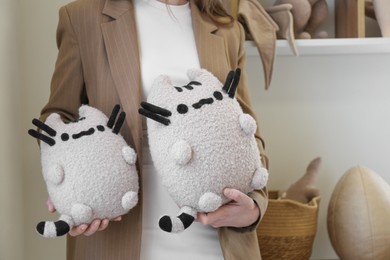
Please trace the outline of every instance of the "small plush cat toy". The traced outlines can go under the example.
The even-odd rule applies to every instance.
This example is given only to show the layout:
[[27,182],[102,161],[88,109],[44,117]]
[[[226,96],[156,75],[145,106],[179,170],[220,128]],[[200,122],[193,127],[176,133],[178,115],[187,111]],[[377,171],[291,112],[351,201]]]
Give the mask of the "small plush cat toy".
[[192,224],[198,212],[212,212],[229,201],[223,194],[223,190],[227,187],[237,189],[245,193],[265,187],[268,177],[268,172],[261,164],[260,155],[254,135],[257,127],[254,119],[249,115],[244,113],[234,96],[240,77],[240,70],[231,71],[228,75],[224,85],[214,76],[209,72],[203,69],[188,70],[189,83],[184,86],[173,86],[168,76],[160,76],[155,81],[146,102],[142,102],[139,113],[147,117],[148,136],[152,159],[165,187],[175,202],[181,208],[177,217],[163,216],[158,223],[162,230],[175,233],[183,231]]
[[73,227],[84,223],[89,224],[94,219],[111,219],[126,213],[137,204],[139,187],[136,166],[136,153],[125,141],[119,132],[125,118],[125,113],[121,112],[117,120],[116,119],[120,109],[119,105],[115,106],[109,119],[101,111],[87,105],[79,107],[79,120],[65,124],[58,113],[51,114],[44,123],[36,119],[31,122],[44,132],[29,129],[28,134],[40,140],[42,172],[51,199],[56,209],[61,215],[58,221],[48,221],[40,222],[37,226],[37,231],[45,237],[55,237],[64,235]]

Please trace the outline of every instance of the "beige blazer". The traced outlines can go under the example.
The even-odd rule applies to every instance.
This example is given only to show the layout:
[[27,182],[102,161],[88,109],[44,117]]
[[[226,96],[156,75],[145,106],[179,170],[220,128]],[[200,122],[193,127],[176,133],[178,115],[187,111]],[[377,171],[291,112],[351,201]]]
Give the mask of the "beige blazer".
[[[60,8],[57,33],[58,56],[51,84],[51,91],[49,101],[42,111],[42,121],[52,112],[61,113],[64,119],[72,120],[77,117],[79,105],[87,103],[109,114],[114,105],[119,103],[127,114],[126,121],[121,131],[127,142],[136,149],[139,156],[138,167],[142,164],[142,141],[141,116],[137,113],[141,101],[140,70],[136,29],[132,4],[131,0],[78,0]],[[139,260],[140,253],[142,210],[142,188],[139,204],[119,222],[112,222],[106,230],[89,237],[82,236],[74,238],[68,237],[67,244],[67,259],[88,260]],[[223,82],[229,70],[241,67],[245,72],[244,32],[237,23],[228,27],[219,27],[207,19],[191,1],[193,25],[201,66],[212,72]],[[225,259],[231,260],[244,259],[261,259],[255,230],[256,224],[250,227],[235,230],[228,228],[219,229],[220,242]],[[246,112],[253,115],[249,102],[249,96],[246,85],[246,78],[244,72],[237,94],[237,98]],[[266,189],[249,194],[258,204],[263,214],[267,208],[267,194]],[[259,148],[263,151],[263,146],[258,132]]]

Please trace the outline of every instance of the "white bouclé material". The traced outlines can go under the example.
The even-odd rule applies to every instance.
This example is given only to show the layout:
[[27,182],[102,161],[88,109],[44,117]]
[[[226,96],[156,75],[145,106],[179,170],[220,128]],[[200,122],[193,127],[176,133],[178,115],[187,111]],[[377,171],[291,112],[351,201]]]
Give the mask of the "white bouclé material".
[[186,141],[182,140],[173,144],[171,151],[172,158],[176,163],[178,165],[186,165],[190,160],[192,156],[192,151],[191,147]]
[[214,211],[219,208],[222,204],[222,198],[216,194],[211,192],[207,192],[200,197],[198,207],[201,211],[206,212],[210,212]]
[[[151,119],[147,120],[149,142],[152,158],[164,185],[172,198],[180,208],[187,206],[198,212],[207,212],[212,211],[229,201],[223,194],[223,190],[227,187],[234,188],[246,193],[253,191],[253,182],[258,190],[265,186],[268,174],[261,164],[260,155],[255,138],[256,124],[254,119],[249,115],[245,115],[236,99],[228,96],[222,89],[222,83],[210,73],[202,68],[188,71],[188,82],[198,82],[202,84],[193,83],[183,86],[176,86],[172,84],[167,76],[161,76],[155,80],[147,100],[151,104],[170,111],[171,115],[166,117],[171,123],[167,126]],[[187,144],[191,149],[191,159],[186,156],[178,156],[180,150],[187,154]],[[255,173],[261,175],[255,177]]]
[[[61,215],[60,219],[67,223],[70,229],[73,225],[88,224],[94,219],[111,219],[125,214],[138,203],[138,176],[135,164],[136,158],[136,153],[126,142],[121,135],[113,132],[116,122],[111,126],[107,126],[108,120],[107,116],[95,108],[83,104],[79,110],[79,121],[64,123],[58,114],[51,114],[44,124],[56,131],[56,136],[50,136],[55,142],[53,146],[41,141],[41,155],[42,171],[47,187],[49,195],[56,209]],[[44,236],[49,232],[51,237],[52,231],[45,231]],[[54,224],[48,224],[45,226],[52,228]]]
[[253,135],[255,134],[257,127],[255,120],[248,114],[243,114],[239,116],[239,123],[243,132],[248,136]]
[[56,233],[56,228],[53,222],[46,222],[45,225],[45,229],[44,236],[50,238],[56,237],[57,231]]

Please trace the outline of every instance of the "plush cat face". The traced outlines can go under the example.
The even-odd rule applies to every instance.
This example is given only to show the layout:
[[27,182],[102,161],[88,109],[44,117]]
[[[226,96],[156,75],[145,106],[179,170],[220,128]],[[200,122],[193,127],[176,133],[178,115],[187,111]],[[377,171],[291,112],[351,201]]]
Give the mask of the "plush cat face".
[[165,126],[187,123],[199,117],[204,117],[204,113],[198,113],[208,107],[221,105],[223,103],[232,103],[236,102],[233,98],[239,81],[240,73],[239,69],[234,72],[230,72],[224,85],[213,75],[209,72],[203,69],[195,69],[188,72],[189,84],[182,86],[176,86],[172,84],[168,76],[161,76],[156,79],[153,85],[157,87],[152,88],[147,102],[143,102],[141,105],[140,113]]
[[42,141],[52,147],[57,145],[79,140],[88,136],[92,136],[99,132],[104,132],[108,130],[114,134],[118,134],[124,120],[124,114],[120,115],[114,128],[114,122],[119,110],[119,106],[115,108],[109,120],[107,118],[102,112],[90,106],[84,105],[79,108],[79,120],[64,123],[59,114],[55,113],[51,114],[44,123],[34,119],[33,124],[42,129],[48,135],[32,130],[29,131],[30,135],[41,140]]

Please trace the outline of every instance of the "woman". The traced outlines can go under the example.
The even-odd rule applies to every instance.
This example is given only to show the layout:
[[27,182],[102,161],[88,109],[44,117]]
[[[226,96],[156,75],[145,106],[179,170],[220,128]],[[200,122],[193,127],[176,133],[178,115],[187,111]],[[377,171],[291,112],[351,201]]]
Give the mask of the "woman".
[[[162,208],[173,207],[171,201],[160,187],[153,167],[148,160],[147,138],[143,138],[143,119],[138,114],[139,104],[147,95],[150,82],[159,74],[169,74],[177,83],[186,80],[185,71],[190,68],[200,67],[209,70],[223,82],[228,72],[238,67],[245,71],[244,33],[242,27],[227,14],[217,0],[107,0],[78,0],[61,8],[57,34],[57,41],[59,52],[51,84],[51,94],[47,105],[42,109],[41,121],[54,112],[60,113],[65,120],[74,120],[77,116],[79,105],[86,103],[109,114],[113,106],[118,103],[127,114],[126,123],[122,129],[122,133],[128,143],[136,149],[142,189],[139,204],[124,216],[117,216],[116,221],[102,220],[94,220],[89,226],[81,225],[71,230],[67,245],[67,259],[180,259],[260,259],[255,229],[267,207],[267,195],[266,190],[244,194],[236,190],[230,189],[225,190],[225,195],[234,201],[212,213],[198,215],[197,224],[179,235],[167,234],[153,228],[154,219],[159,212],[154,210],[154,206],[163,204]],[[245,112],[253,115],[249,102],[249,98],[244,72],[236,96]],[[258,131],[256,136],[262,155],[264,148]],[[49,209],[53,212],[54,208],[49,199]]]

